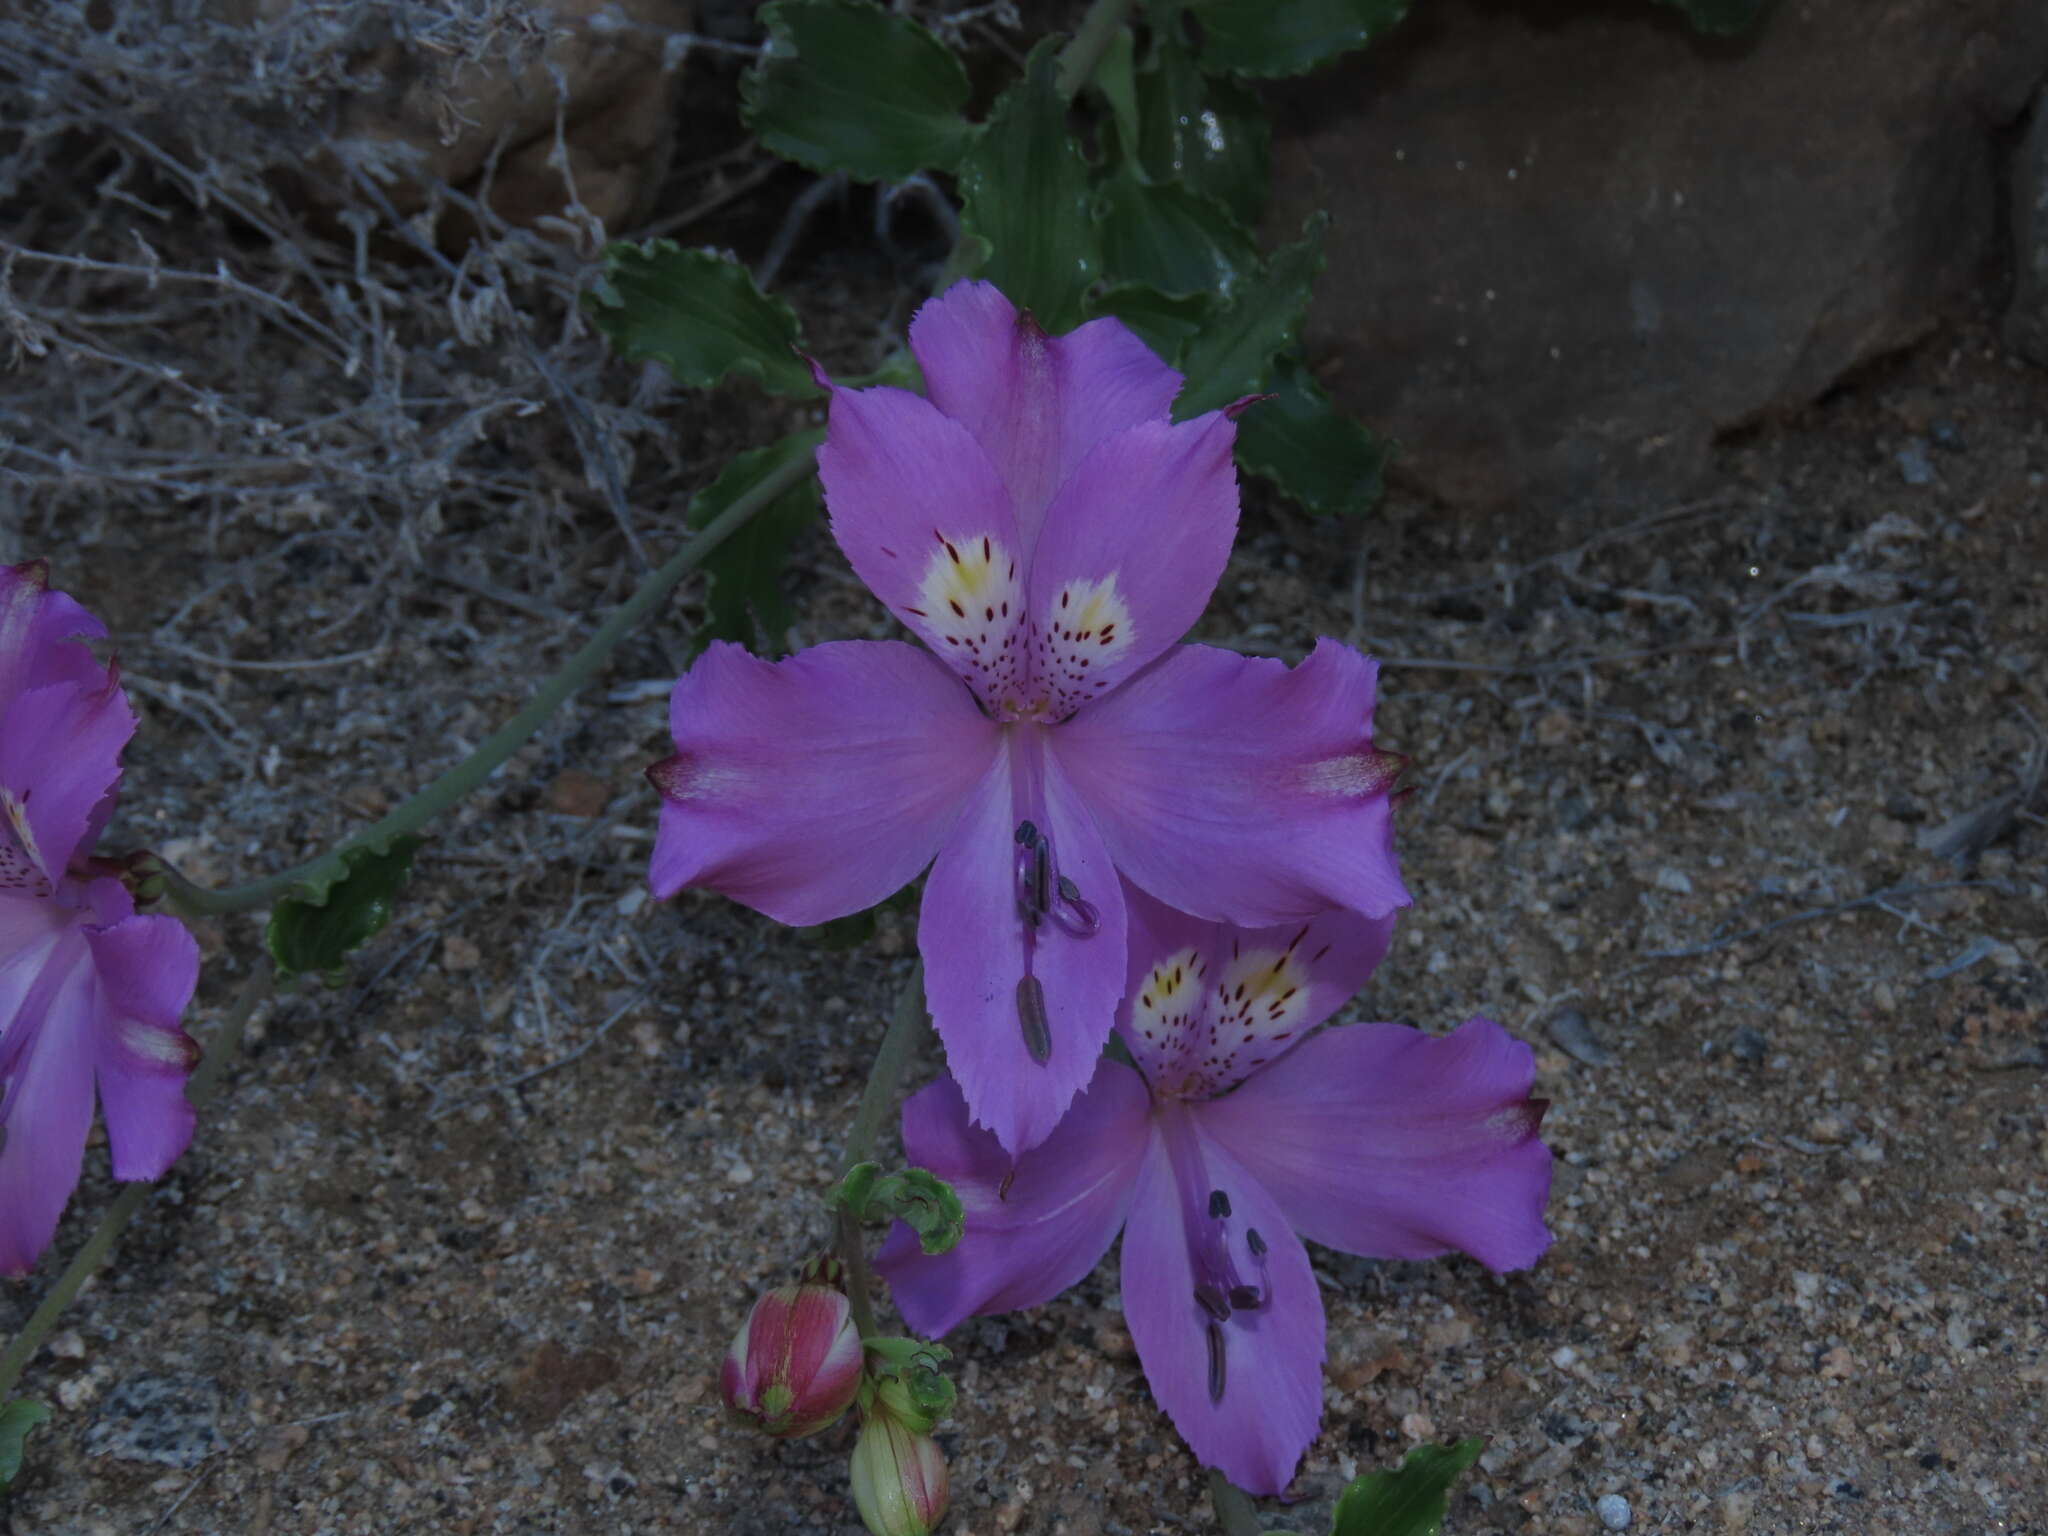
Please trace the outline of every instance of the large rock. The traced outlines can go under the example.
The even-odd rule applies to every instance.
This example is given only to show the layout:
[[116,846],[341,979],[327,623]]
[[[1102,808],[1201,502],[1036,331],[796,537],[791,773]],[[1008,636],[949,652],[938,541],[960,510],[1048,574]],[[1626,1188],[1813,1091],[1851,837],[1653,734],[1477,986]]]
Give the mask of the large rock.
[[1338,217],[1309,339],[1339,397],[1404,444],[1403,474],[1453,503],[1488,504],[1594,496],[1633,501],[1673,491],[1698,472],[1716,431],[1814,398],[1861,361],[1911,342],[1986,273],[1997,226],[1996,141],[2048,73],[2048,4],[2041,0],[1783,0],[1753,36],[1733,43],[1698,39],[1668,9],[1641,1],[1422,0],[1400,32],[1337,71],[1273,92],[1282,127],[1276,146],[1276,217],[1290,225],[1319,203]]
[[2044,89],[2034,104],[2032,124],[2015,155],[2012,168],[2010,201],[2014,240],[2014,293],[2005,319],[2005,340],[2016,352],[2048,368],[2048,89]]

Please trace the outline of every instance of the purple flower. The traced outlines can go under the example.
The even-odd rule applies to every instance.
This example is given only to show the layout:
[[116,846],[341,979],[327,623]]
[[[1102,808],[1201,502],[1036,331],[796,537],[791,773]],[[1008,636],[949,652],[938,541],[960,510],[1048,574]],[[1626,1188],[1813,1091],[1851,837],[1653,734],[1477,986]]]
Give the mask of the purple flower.
[[1131,993],[1117,1024],[1140,1070],[1107,1059],[1048,1141],[1015,1161],[970,1122],[958,1090],[941,1080],[906,1103],[902,1127],[908,1158],[951,1182],[967,1209],[965,1238],[944,1256],[927,1258],[900,1225],[877,1257],[904,1317],[916,1331],[937,1337],[971,1315],[1035,1306],[1085,1278],[1122,1228],[1122,1309],[1154,1395],[1199,1458],[1254,1494],[1281,1492],[1319,1427],[1324,1311],[1301,1236],[1354,1254],[1414,1260],[1460,1249],[1499,1271],[1530,1265],[1550,1242],[1543,1220],[1551,1156],[1536,1134],[1543,1105],[1529,1098],[1534,1054],[1484,1018],[1441,1038],[1386,1023],[1338,1026],[1301,1039],[1356,991],[1385,949],[1391,924],[1333,911],[1309,922],[1248,931],[1192,919],[1131,891]]
[[1375,665],[1328,640],[1298,667],[1177,642],[1201,612],[1226,562],[1238,513],[1229,412],[1169,420],[1181,379],[1120,324],[1104,318],[1052,339],[987,284],[962,283],[920,311],[909,336],[929,392],[835,389],[819,465],[835,535],[859,576],[928,647],[862,641],[821,645],[775,665],[714,645],[675,686],[670,709],[676,755],[649,770],[665,801],[650,877],[657,896],[705,885],[792,925],[823,922],[877,904],[934,861],[919,919],[928,1004],[972,1114],[1013,1151],[1041,1142],[1093,1072],[1126,982],[1122,877],[1189,912],[1253,925],[1296,920],[1335,906],[1378,917],[1407,901],[1391,853],[1388,793],[1396,760],[1371,745]]
[[185,1148],[193,1125],[182,1089],[197,1049],[178,1023],[197,980],[197,948],[186,929],[169,917],[137,915],[123,883],[94,870],[85,860],[113,809],[121,750],[136,726],[113,669],[100,665],[78,637],[104,635],[104,628],[67,595],[49,590],[44,564],[0,567],[0,1274],[25,1275],[49,1240],[78,1180],[97,1087],[105,1108],[114,1175],[125,1180],[158,1178]]

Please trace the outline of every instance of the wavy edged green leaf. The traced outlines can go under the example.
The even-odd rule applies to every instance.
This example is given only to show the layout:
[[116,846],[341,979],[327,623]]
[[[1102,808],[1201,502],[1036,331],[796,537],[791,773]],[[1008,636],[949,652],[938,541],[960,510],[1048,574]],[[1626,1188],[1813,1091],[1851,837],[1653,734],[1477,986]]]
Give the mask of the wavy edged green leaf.
[[1709,35],[1734,36],[1750,31],[1772,7],[1774,0],[1658,0],[1682,11],[1696,30]]
[[1177,183],[1146,183],[1125,167],[1107,177],[1099,184],[1097,212],[1104,268],[1119,280],[1142,284],[1172,299],[1210,294],[1227,301],[1261,266],[1254,240],[1223,204]]
[[1115,316],[1140,337],[1164,362],[1177,368],[1187,346],[1213,318],[1218,305],[1207,293],[1173,298],[1141,283],[1115,282],[1102,286],[1090,295],[1087,302],[1088,317]]
[[988,243],[979,274],[999,287],[1018,307],[1030,309],[1044,329],[1057,335],[1081,319],[1084,294],[1098,273],[1100,260],[1092,217],[1088,167],[1078,144],[1066,130],[1066,105],[1056,89],[1058,39],[1047,39],[1032,51],[1023,77],[999,98],[979,138],[964,157],[959,170],[963,234]]
[[801,335],[796,315],[786,304],[763,293],[745,268],[712,252],[682,248],[671,241],[655,240],[641,244],[615,243],[605,247],[603,272],[584,298],[585,311],[624,359],[660,361],[686,387],[710,389],[734,373],[752,377],[771,393],[803,397],[820,392],[808,368],[797,354]]
[[9,1401],[0,1410],[0,1493],[5,1493],[19,1474],[23,1463],[26,1438],[30,1432],[49,1421],[52,1415],[48,1407],[35,1401],[22,1399]]
[[1178,20],[1166,20],[1156,29],[1150,59],[1135,79],[1136,159],[1145,177],[1154,182],[1179,182],[1197,194],[1218,200],[1243,224],[1255,225],[1264,212],[1269,192],[1270,126],[1265,110],[1250,92],[1232,81],[1205,75],[1178,34]]
[[1323,240],[1329,216],[1318,211],[1305,223],[1303,239],[1276,252],[1256,278],[1244,285],[1234,300],[1223,306],[1183,350],[1180,365],[1188,380],[1174,407],[1175,418],[1184,420],[1265,389],[1277,356],[1295,346],[1314,280],[1323,268]]
[[384,845],[348,848],[339,857],[347,872],[327,886],[321,896],[294,895],[276,905],[266,929],[266,943],[282,981],[299,974],[319,973],[330,986],[345,980],[347,956],[388,926],[396,898],[406,879],[421,839],[403,834]]
[[1199,20],[1203,32],[1202,61],[1206,70],[1258,77],[1288,76],[1308,72],[1385,34],[1405,17],[1409,0],[1188,0],[1186,12]]
[[743,116],[767,149],[821,172],[844,172],[863,181],[898,181],[924,170],[954,170],[974,131],[963,115],[970,97],[970,82],[958,58],[926,27],[864,0],[777,0],[760,11],[768,30],[768,46],[742,81]]
[[1270,397],[1250,406],[1239,419],[1236,452],[1240,467],[1274,482],[1285,494],[1311,512],[1321,515],[1356,515],[1372,509],[1383,495],[1385,466],[1392,454],[1387,443],[1334,404],[1296,356],[1278,359],[1268,383]]
[[1422,1445],[1409,1452],[1398,1470],[1376,1472],[1356,1478],[1339,1498],[1334,1513],[1331,1536],[1438,1536],[1446,1510],[1448,1488],[1478,1459],[1486,1443],[1482,1437],[1470,1437],[1446,1446]]
[[[744,644],[762,656],[777,656],[785,649],[783,638],[797,617],[782,590],[781,581],[793,543],[817,520],[820,504],[816,477],[806,477],[748,520],[713,551],[701,566],[707,581],[705,621],[691,641],[691,656],[699,654],[714,639]],[[825,435],[822,429],[791,434],[775,444],[735,456],[711,485],[696,495],[687,519],[692,528],[704,528],[744,495],[796,458],[814,456]]]

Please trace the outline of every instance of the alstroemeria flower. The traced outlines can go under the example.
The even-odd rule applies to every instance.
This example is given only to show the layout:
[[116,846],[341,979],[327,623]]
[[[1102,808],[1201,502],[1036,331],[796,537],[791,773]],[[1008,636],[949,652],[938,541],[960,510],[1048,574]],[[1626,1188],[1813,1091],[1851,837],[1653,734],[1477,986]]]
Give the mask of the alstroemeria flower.
[[50,590],[40,562],[0,569],[0,1273],[24,1275],[47,1244],[78,1180],[97,1088],[105,1108],[114,1175],[125,1180],[158,1178],[185,1148],[193,1125],[182,1087],[197,1050],[178,1025],[197,978],[197,947],[183,926],[167,916],[137,915],[121,881],[95,873],[83,863],[113,809],[121,751],[136,725],[112,668],[101,666],[81,640],[105,629],[67,595]]
[[819,465],[834,534],[860,577],[929,650],[898,642],[834,642],[770,665],[733,646],[712,646],[673,690],[670,725],[678,754],[649,770],[664,799],[650,882],[658,897],[705,885],[789,924],[815,924],[875,905],[933,863],[918,925],[929,1007],[972,1114],[1014,1152],[1040,1142],[1091,1075],[1125,986],[1125,914],[1119,876],[1206,918],[1275,924],[1339,906],[1377,917],[1406,902],[1391,850],[1388,794],[1397,760],[1371,745],[1375,666],[1352,649],[1326,640],[1298,667],[1177,642],[1201,612],[1227,560],[1239,509],[1229,412],[1169,420],[1181,379],[1118,322],[1104,318],[1052,339],[987,284],[962,283],[920,310],[909,335],[929,392],[834,389]]
[[894,1230],[877,1259],[911,1328],[936,1338],[971,1315],[1019,1309],[1047,1301],[1089,1274],[1120,1230],[1123,1312],[1153,1394],[1200,1460],[1255,1494],[1281,1492],[1320,1422],[1325,1314],[1301,1237],[1359,1255],[1416,1260],[1460,1249],[1498,1271],[1529,1266],[1550,1242],[1543,1220],[1551,1155],[1536,1135],[1543,1105],[1529,1098],[1534,1054],[1491,1021],[1476,1018],[1444,1038],[1386,1022],[1335,1026],[1302,1039],[1356,991],[1386,947],[1389,925],[1337,911],[1304,923],[1249,931],[1196,920],[1131,891],[1131,994],[1117,1025],[1139,1069],[1107,1059],[1049,1139],[1014,1162],[988,1134],[972,1127],[958,1090],[941,1080],[911,1097],[902,1116],[907,1156],[951,1183],[967,1208],[964,1239],[944,1256],[925,1257],[907,1228]]

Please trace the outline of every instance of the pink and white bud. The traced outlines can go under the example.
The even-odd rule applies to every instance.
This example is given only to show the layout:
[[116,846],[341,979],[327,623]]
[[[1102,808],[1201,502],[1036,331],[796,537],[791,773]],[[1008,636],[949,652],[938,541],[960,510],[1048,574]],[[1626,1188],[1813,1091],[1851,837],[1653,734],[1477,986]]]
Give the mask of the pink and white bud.
[[943,1454],[931,1436],[917,1432],[884,1408],[866,1414],[851,1462],[851,1486],[856,1506],[871,1536],[929,1536],[945,1516],[949,1499],[948,1472]]
[[721,1391],[727,1407],[756,1428],[776,1437],[800,1437],[820,1432],[836,1422],[856,1398],[861,1379],[864,1352],[845,1294],[824,1284],[785,1285],[760,1297],[732,1342],[721,1368]]

